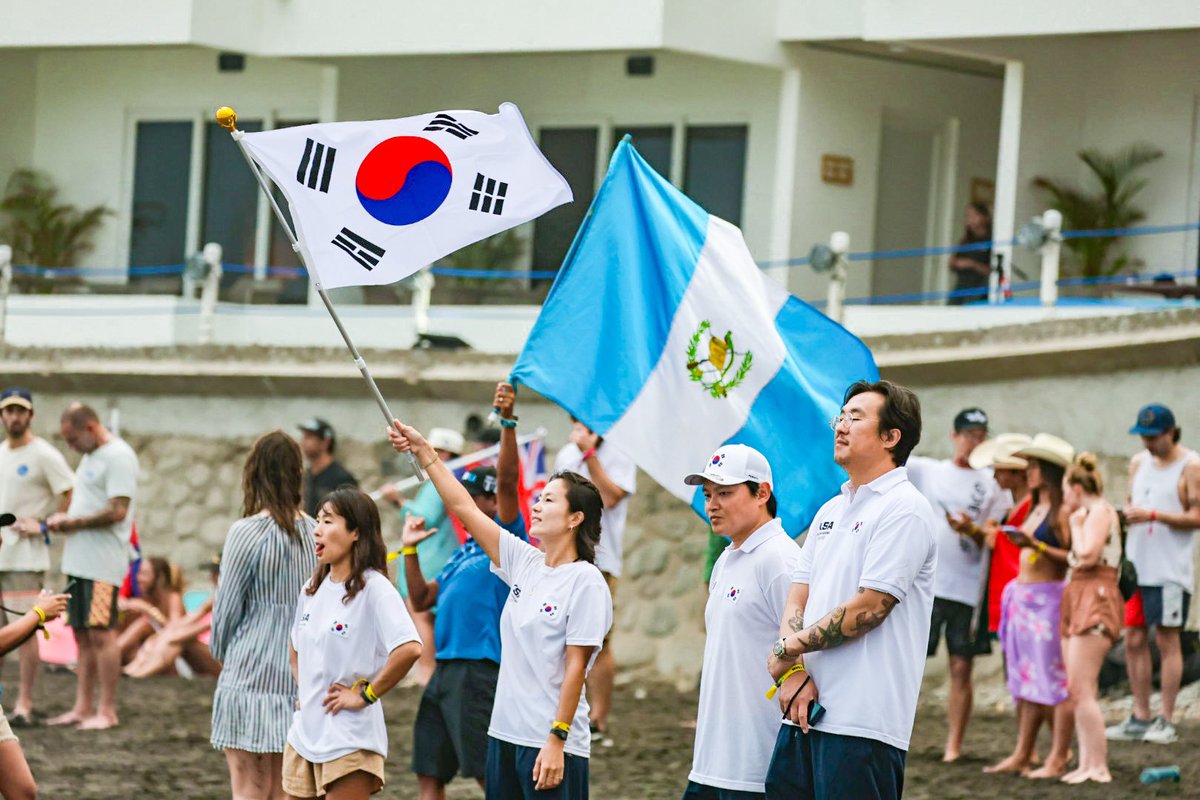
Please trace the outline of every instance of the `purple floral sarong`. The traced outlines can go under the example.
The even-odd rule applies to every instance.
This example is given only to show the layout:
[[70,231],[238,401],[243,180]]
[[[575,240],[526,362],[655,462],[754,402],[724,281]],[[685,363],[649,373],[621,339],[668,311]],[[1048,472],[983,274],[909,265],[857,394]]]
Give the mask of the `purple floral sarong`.
[[1061,601],[1065,586],[1065,581],[1023,583],[1013,580],[1003,590],[998,634],[1006,661],[1007,685],[1014,699],[1050,706],[1063,702],[1068,696],[1066,673],[1062,657],[1060,634]]

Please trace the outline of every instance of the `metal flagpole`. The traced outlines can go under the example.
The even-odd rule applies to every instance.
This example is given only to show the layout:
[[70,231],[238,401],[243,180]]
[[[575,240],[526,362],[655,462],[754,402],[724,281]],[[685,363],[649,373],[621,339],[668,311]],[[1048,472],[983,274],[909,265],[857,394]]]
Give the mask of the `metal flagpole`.
[[[362,357],[350,337],[319,279],[319,275],[306,263],[296,235],[282,213],[264,176],[256,163],[246,150],[242,142],[244,133],[236,128],[237,116],[233,108],[223,107],[216,112],[216,120],[220,126],[228,130],[267,198],[280,224],[287,235],[298,258],[312,279],[314,286],[350,352],[357,367],[368,385],[385,419],[387,426],[391,428],[394,417]],[[407,454],[416,477],[422,482],[428,479],[412,451]]]

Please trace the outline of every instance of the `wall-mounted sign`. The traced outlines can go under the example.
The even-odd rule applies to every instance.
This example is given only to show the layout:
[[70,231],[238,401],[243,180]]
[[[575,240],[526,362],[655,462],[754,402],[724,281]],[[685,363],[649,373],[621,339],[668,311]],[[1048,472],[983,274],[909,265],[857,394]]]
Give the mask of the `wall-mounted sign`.
[[854,169],[854,163],[851,157],[838,155],[824,154],[821,159],[821,178],[824,183],[841,186],[849,186],[853,185]]

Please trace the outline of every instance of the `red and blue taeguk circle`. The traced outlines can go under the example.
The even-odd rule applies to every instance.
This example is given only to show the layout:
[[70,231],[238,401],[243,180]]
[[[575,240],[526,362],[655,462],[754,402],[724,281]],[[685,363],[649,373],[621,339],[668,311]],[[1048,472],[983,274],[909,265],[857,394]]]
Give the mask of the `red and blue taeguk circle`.
[[452,183],[452,169],[448,158],[437,145],[424,138],[412,136],[397,136],[385,140],[374,147],[361,162],[356,175],[356,189],[361,205],[373,218],[388,225],[401,226],[419,222],[434,213],[446,199]]

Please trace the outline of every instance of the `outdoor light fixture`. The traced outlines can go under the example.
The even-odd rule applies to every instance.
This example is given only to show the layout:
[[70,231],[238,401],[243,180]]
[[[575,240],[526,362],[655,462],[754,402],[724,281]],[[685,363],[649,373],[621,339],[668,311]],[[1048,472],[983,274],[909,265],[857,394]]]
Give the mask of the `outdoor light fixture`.
[[1021,226],[1016,235],[1015,240],[1018,245],[1034,251],[1039,250],[1053,239],[1061,239],[1060,235],[1062,220],[1060,212],[1053,210],[1048,210],[1043,215],[1032,218]]

